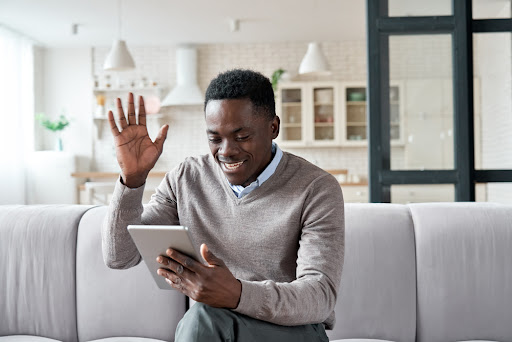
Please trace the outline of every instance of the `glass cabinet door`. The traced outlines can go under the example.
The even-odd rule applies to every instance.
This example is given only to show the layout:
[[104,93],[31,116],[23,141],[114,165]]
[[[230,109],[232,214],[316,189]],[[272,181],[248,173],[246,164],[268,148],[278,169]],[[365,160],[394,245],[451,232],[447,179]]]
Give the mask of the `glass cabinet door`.
[[362,87],[347,87],[345,91],[346,107],[346,139],[351,142],[366,142],[367,138],[367,117],[366,88]]
[[303,98],[302,93],[300,88],[295,88],[291,89],[281,89],[281,130],[280,135],[282,141],[294,141],[298,142],[303,140],[303,121],[303,115],[302,110]]
[[335,91],[333,87],[313,87],[313,116],[314,126],[313,139],[316,141],[334,141],[336,137],[335,136],[335,102],[334,95]]

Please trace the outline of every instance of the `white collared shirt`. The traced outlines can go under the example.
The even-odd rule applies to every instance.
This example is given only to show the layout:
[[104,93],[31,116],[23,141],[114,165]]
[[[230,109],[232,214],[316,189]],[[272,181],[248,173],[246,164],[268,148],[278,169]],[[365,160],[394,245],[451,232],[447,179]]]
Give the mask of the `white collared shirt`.
[[232,185],[228,180],[228,183],[233,190],[235,194],[239,199],[246,195],[260,186],[273,175],[277,167],[283,156],[283,152],[275,142],[272,142],[272,153],[274,156],[272,160],[269,164],[257,178],[256,180],[246,187],[244,187],[241,185]]

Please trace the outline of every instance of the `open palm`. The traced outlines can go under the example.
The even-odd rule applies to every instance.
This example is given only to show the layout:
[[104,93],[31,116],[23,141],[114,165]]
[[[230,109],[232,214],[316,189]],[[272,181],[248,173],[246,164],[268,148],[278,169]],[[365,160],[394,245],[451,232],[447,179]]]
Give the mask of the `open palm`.
[[162,126],[157,137],[154,142],[149,137],[146,125],[146,116],[143,98],[139,96],[139,122],[137,125],[133,95],[131,92],[128,99],[128,121],[125,117],[120,98],[117,99],[117,116],[121,130],[117,127],[112,111],[109,111],[108,117],[115,143],[117,159],[121,169],[121,176],[124,184],[132,188],[139,187],[144,183],[149,172],[154,166],[163,150],[163,145],[167,135],[168,125]]

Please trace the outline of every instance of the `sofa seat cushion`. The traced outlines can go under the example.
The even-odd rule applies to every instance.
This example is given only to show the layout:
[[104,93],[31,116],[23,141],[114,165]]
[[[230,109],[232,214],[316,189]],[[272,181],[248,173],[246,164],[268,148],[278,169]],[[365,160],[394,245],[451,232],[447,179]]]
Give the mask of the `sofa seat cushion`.
[[393,204],[367,204],[345,203],[345,258],[337,301],[335,306],[336,322],[332,330],[327,331],[328,337],[332,340],[350,341],[355,336],[367,341],[380,340],[406,342],[415,341],[416,325],[416,279],[413,223],[407,206]]
[[417,342],[434,342],[480,340],[510,341],[512,334],[512,260],[511,256],[512,244],[512,206],[489,203],[430,203],[409,205],[413,217],[416,242],[418,319]]
[[89,342],[165,342],[165,341],[157,339],[144,338],[138,337],[112,337],[110,338],[106,338],[88,341]]
[[11,336],[0,336],[0,341],[3,342],[61,342],[58,340],[43,337],[28,335],[13,335]]
[[[101,226],[107,212],[107,207],[98,207],[88,211],[83,217],[78,229],[76,265],[77,298],[76,296],[79,341],[93,341],[107,339],[116,336],[141,336],[160,341],[173,341],[176,328],[178,323],[185,313],[186,305],[186,297],[178,291],[170,290],[160,290],[143,262],[132,268],[124,270],[109,269],[104,263],[101,244]],[[121,341],[133,341],[133,339],[126,337]]]
[[393,342],[388,340],[374,339],[362,339],[364,338],[359,339],[355,338],[357,339],[346,339],[330,340],[330,342]]

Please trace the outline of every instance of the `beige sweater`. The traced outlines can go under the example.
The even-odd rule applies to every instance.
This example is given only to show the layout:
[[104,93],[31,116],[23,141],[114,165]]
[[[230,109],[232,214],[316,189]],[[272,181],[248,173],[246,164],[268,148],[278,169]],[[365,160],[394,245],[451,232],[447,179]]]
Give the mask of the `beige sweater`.
[[282,325],[298,325],[323,322],[331,329],[335,321],[334,309],[342,271],[344,252],[344,206],[342,192],[338,183],[333,176],[299,157],[285,152],[274,174],[258,188],[240,199],[235,196],[220,168],[211,155],[189,158],[166,175],[148,205],[142,206],[143,187],[131,190],[118,181],[102,231],[103,252],[105,263],[111,268],[128,268],[140,263],[141,257],[126,229],[128,224],[179,224],[189,227],[194,243],[206,243],[211,251],[224,261],[234,275],[242,284],[242,293],[239,305],[234,311],[262,320]]

